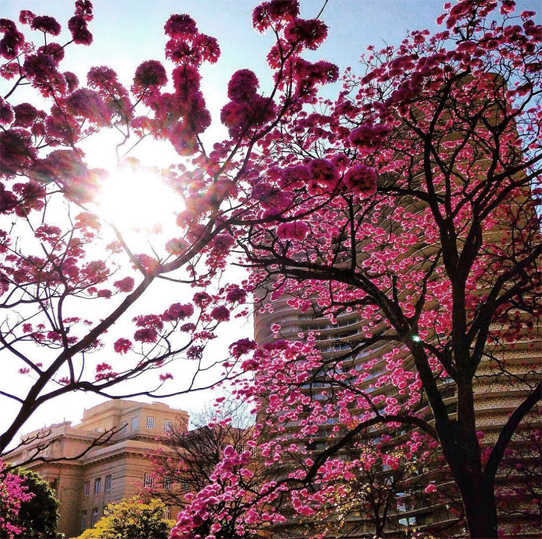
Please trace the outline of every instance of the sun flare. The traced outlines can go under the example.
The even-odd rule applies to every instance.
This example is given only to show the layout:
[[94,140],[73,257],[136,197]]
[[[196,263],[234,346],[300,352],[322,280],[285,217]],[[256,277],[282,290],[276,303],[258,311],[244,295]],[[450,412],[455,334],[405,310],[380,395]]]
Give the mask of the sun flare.
[[181,200],[163,180],[159,175],[143,170],[139,170],[120,170],[112,174],[105,180],[97,202],[99,206],[99,211],[103,218],[125,232],[133,231],[138,232],[154,232],[168,226],[174,212],[181,210]]

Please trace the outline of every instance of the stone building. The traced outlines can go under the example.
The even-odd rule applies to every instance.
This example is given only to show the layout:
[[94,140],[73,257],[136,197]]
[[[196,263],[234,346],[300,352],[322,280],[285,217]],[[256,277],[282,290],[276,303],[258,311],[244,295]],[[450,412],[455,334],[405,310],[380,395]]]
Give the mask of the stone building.
[[[10,454],[10,461],[36,471],[53,486],[60,504],[60,517],[58,531],[65,534],[67,539],[78,536],[82,531],[94,525],[103,515],[104,508],[110,503],[136,495],[140,486],[151,481],[153,464],[148,458],[148,453],[160,447],[159,436],[173,427],[188,430],[188,415],[185,411],[173,409],[162,403],[150,404],[126,400],[111,400],[84,411],[82,422],[74,426],[69,422],[60,423],[22,436],[23,444]],[[25,461],[35,454],[39,446],[45,448],[39,455],[48,460],[44,462],[37,460],[26,465]],[[175,519],[179,508],[171,507],[167,516]]]

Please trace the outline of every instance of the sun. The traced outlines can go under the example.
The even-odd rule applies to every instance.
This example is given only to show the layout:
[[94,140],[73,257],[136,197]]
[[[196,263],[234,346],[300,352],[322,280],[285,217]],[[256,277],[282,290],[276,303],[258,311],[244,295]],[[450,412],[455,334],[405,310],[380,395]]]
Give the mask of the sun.
[[125,167],[111,174],[104,181],[101,191],[96,200],[102,218],[113,225],[124,233],[134,232],[139,233],[154,233],[170,226],[175,213],[183,209],[184,205],[181,198],[164,182],[162,176],[145,169],[139,170]]

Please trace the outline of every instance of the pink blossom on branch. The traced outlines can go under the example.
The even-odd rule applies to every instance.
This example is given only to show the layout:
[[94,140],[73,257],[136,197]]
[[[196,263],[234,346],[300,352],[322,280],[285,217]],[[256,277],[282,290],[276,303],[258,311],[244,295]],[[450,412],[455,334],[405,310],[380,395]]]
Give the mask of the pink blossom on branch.
[[300,221],[293,221],[295,222],[282,223],[278,226],[277,231],[277,237],[287,240],[296,240],[300,241],[304,240],[307,235],[309,231],[309,227],[306,222]]
[[217,321],[222,322],[226,321],[230,319],[230,311],[227,307],[223,306],[216,306],[211,312],[211,317]]
[[375,169],[362,165],[350,168],[345,174],[343,180],[347,189],[353,192],[367,196],[373,195],[377,189],[377,177]]

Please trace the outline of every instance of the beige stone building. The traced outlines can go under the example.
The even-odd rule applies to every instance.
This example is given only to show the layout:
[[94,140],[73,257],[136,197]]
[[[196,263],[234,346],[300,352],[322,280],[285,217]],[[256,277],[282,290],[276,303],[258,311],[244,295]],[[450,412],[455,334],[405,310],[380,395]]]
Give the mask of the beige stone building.
[[[91,527],[103,516],[104,509],[109,503],[136,495],[140,486],[151,481],[152,464],[148,457],[150,451],[157,450],[160,445],[158,437],[173,427],[188,429],[188,414],[184,411],[173,409],[162,403],[150,404],[126,400],[111,400],[84,411],[82,422],[74,426],[69,422],[60,423],[26,435],[21,439],[26,442],[10,455],[11,462],[24,465],[25,461],[36,454],[38,447],[46,447],[40,454],[49,462],[34,461],[24,466],[37,472],[52,485],[60,502],[60,518],[58,531],[65,534],[67,539],[78,536],[84,529]],[[168,517],[175,518],[179,509],[171,506]]]

